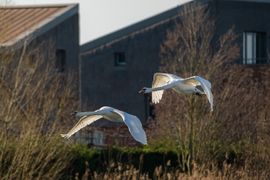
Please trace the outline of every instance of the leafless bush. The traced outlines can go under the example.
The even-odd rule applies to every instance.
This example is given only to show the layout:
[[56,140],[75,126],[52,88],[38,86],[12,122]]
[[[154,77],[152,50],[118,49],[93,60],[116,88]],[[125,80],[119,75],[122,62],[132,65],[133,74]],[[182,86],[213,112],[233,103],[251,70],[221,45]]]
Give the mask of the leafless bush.
[[22,48],[17,50],[9,49],[2,50],[0,54],[0,98],[1,96],[0,109],[0,175],[1,179],[40,179],[44,178],[57,179],[70,162],[70,158],[67,149],[67,145],[62,142],[59,136],[66,122],[71,122],[70,116],[70,112],[77,108],[77,93],[76,89],[77,77],[73,72],[60,73],[56,71],[55,66],[54,44],[50,42],[42,42],[38,47],[24,45]]
[[211,15],[207,7],[193,4],[192,7],[188,7],[180,12],[180,20],[176,22],[175,28],[167,33],[167,38],[161,48],[162,64],[159,71],[177,74],[181,77],[187,77],[195,75],[199,75],[204,77],[212,82],[212,89],[214,96],[214,112],[210,114],[210,109],[206,97],[200,97],[180,95],[170,91],[166,91],[160,104],[155,106],[157,123],[156,132],[153,132],[154,137],[152,142],[156,139],[162,139],[166,142],[174,143],[180,150],[184,159],[184,163],[189,164],[187,171],[191,169],[193,160],[202,161],[206,163],[214,160],[221,149],[229,145],[235,147],[240,144],[240,152],[247,151],[243,149],[247,147],[250,150],[258,145],[259,141],[265,144],[269,139],[269,131],[267,132],[266,127],[269,127],[269,114],[266,107],[269,107],[269,79],[269,70],[264,67],[249,67],[235,63],[239,57],[239,48],[236,42],[238,37],[234,32],[233,28],[228,30],[225,34],[221,35],[216,34],[215,20]]

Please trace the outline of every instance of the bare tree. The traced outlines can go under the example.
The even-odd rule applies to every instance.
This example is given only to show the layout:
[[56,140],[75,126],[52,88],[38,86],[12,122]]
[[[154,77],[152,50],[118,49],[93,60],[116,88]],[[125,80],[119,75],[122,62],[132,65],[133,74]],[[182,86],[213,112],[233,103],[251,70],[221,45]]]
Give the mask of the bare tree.
[[0,96],[1,100],[0,105],[0,140],[1,144],[0,157],[0,175],[1,179],[15,179],[19,178],[26,179],[38,179],[46,177],[56,179],[69,164],[70,159],[66,150],[66,145],[62,143],[59,134],[64,128],[66,123],[71,123],[76,119],[71,119],[70,114],[77,107],[77,77],[76,73],[72,72],[59,73],[55,68],[55,63],[54,44],[50,41],[44,41],[37,46],[29,45],[25,42],[21,49],[6,48],[1,50],[0,55]]
[[[239,49],[235,42],[237,37],[234,33],[232,28],[218,38],[215,33],[215,20],[210,14],[210,10],[205,6],[192,4],[192,5],[183,9],[180,13],[174,29],[167,33],[167,37],[161,49],[162,64],[160,68],[160,72],[167,72],[176,74],[182,77],[189,77],[195,75],[200,75],[210,80],[213,86],[214,102],[214,112],[210,114],[210,107],[206,97],[201,97],[178,95],[171,91],[166,92],[160,104],[156,106],[157,121],[160,128],[158,130],[162,137],[167,137],[163,134],[170,134],[167,141],[172,142],[168,139],[173,139],[182,154],[183,169],[191,172],[192,164],[193,160],[197,158],[197,154],[203,138],[211,134],[206,131],[210,128],[216,128],[214,122],[222,112],[220,108],[226,93],[227,87],[225,83],[221,84],[224,79],[229,78],[230,73],[233,72],[233,68],[229,67],[230,63],[238,57]],[[222,93],[222,99],[220,99],[219,93]]]
[[217,159],[218,154],[228,148],[237,149],[242,153],[244,152],[249,153],[254,152],[254,146],[266,157],[265,149],[261,146],[269,147],[266,142],[270,141],[268,128],[270,123],[268,110],[270,95],[267,77],[269,77],[270,70],[263,66],[247,66],[235,63],[239,56],[239,48],[236,42],[238,37],[232,28],[222,35],[216,34],[215,20],[211,15],[211,10],[204,6],[193,4],[180,12],[179,17],[173,30],[168,32],[167,37],[161,49],[162,64],[159,71],[165,72],[174,73],[182,77],[188,77],[194,75],[200,75],[208,79],[212,82],[212,89],[214,96],[214,111],[210,114],[210,108],[206,97],[201,97],[180,95],[170,91],[166,91],[160,104],[156,105],[156,116],[158,128],[156,129],[155,139],[160,136],[159,140],[163,139],[165,143],[175,144],[179,149],[182,154],[183,170],[191,172],[193,161],[195,160],[207,162],[213,162],[213,159]]

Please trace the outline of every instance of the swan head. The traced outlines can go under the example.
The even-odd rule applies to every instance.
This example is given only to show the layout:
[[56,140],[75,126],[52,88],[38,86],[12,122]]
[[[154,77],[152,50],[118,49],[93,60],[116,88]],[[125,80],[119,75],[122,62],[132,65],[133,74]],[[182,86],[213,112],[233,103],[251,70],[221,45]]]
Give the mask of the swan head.
[[143,87],[139,92],[140,94],[144,94],[152,92],[150,90],[150,88]]
[[79,111],[75,111],[70,114],[70,115],[74,117],[75,117],[78,112]]

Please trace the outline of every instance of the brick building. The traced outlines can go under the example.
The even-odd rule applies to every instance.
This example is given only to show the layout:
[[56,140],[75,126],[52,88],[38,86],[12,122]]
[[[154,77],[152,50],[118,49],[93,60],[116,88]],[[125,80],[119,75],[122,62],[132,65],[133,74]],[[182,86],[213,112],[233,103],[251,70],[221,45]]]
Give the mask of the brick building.
[[[148,118],[152,113],[149,103],[149,99],[138,94],[138,90],[145,86],[151,86],[152,75],[159,70],[160,62],[160,46],[165,39],[167,30],[173,28],[175,23],[175,19],[180,18],[179,13],[186,5],[191,5],[195,2],[200,2],[210,7],[214,17],[216,17],[216,34],[221,35],[233,26],[235,27],[235,31],[239,37],[237,41],[241,50],[241,57],[234,62],[240,64],[247,64],[253,67],[263,66],[269,63],[269,58],[267,54],[270,49],[269,42],[270,26],[269,22],[270,16],[270,2],[266,0],[195,0],[182,5],[112,33],[82,45],[80,50],[81,64],[80,73],[81,77],[80,92],[80,99],[82,110],[92,110],[104,105],[115,107],[138,116],[144,125]],[[107,130],[102,129],[98,131],[102,144],[106,143],[106,136],[110,135],[110,130],[111,125],[102,124],[102,127],[108,127]]]

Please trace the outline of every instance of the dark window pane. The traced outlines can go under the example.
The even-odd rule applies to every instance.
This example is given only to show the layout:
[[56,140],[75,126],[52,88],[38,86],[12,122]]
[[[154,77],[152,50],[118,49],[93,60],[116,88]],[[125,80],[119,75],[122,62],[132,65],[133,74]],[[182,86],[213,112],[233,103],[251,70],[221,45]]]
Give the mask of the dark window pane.
[[267,44],[266,33],[264,32],[244,32],[243,35],[243,63],[246,64],[263,64],[267,63]]
[[257,37],[256,48],[257,46],[256,51],[256,59],[257,59],[256,63],[258,64],[262,64],[266,63],[267,58],[266,47],[266,33],[257,33],[256,39]]
[[114,53],[114,62],[115,66],[125,66],[126,64],[125,53],[123,52],[118,52]]
[[65,70],[66,58],[66,51],[62,49],[58,49],[56,52],[56,62],[55,64],[57,71],[62,72]]

